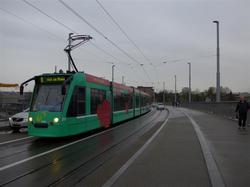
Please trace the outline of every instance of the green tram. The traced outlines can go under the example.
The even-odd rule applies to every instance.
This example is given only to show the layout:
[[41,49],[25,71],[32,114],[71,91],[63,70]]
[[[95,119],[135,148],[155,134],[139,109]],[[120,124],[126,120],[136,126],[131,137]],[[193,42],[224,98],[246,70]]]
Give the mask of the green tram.
[[35,85],[30,105],[30,110],[28,120],[28,134],[32,136],[45,137],[61,137],[75,135],[95,129],[100,128],[107,128],[116,123],[136,117],[150,111],[150,104],[151,100],[149,95],[133,87],[129,87],[121,84],[109,82],[108,80],[80,72],[76,73],[63,73],[43,74],[32,78],[24,82],[20,87],[20,94],[24,93],[23,92],[24,85],[33,80],[35,81]]

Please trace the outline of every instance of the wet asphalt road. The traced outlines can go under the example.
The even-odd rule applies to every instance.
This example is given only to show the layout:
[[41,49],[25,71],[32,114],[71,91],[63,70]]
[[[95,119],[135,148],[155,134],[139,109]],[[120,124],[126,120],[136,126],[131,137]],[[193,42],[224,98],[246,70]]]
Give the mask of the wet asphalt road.
[[28,137],[26,132],[16,133],[9,131],[1,131],[0,140],[0,186],[102,186],[108,184],[108,186],[207,186],[220,187],[224,186],[241,187],[250,186],[250,129],[242,130],[238,129],[237,122],[213,115],[188,109],[168,107],[165,111],[153,111],[141,117],[103,131],[98,131],[67,138],[42,138]]
[[[24,132],[17,134],[2,134],[0,141],[0,186],[24,186],[73,185],[78,183],[100,166],[108,160],[114,158],[115,155],[123,150],[139,138],[144,136],[148,136],[156,130],[157,130],[158,126],[164,122],[168,114],[168,111],[151,111],[151,112],[139,118],[127,122],[108,130],[89,134],[84,134],[68,138],[34,138],[36,137],[26,138],[27,134]],[[23,137],[20,141],[9,142]]]

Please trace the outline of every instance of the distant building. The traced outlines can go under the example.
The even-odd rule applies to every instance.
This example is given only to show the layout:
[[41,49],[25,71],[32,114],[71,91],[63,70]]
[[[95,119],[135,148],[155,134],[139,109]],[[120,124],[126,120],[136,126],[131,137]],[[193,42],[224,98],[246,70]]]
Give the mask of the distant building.
[[1,116],[3,115],[3,113],[7,115],[11,115],[15,113],[19,112],[28,107],[32,92],[27,92],[22,95],[23,96],[19,95],[19,92],[0,92],[0,112],[2,115],[0,115]]
[[139,86],[136,88],[148,94],[153,98],[154,96],[154,91],[153,87],[147,87]]

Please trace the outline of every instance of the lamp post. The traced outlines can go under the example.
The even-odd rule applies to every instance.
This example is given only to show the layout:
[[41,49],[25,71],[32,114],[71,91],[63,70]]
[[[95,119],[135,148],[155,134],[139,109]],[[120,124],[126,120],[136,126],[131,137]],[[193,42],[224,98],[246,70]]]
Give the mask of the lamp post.
[[112,85],[114,81],[114,69],[115,65],[113,63],[112,68]]
[[188,100],[190,104],[191,102],[191,63],[190,62],[186,63],[189,65],[189,91]]
[[112,64],[112,80],[110,88],[111,94],[111,124],[113,124],[113,118],[114,104],[114,91],[113,87],[114,79],[114,70],[115,66],[113,62]]
[[163,104],[165,107],[165,80],[163,83]]
[[217,29],[217,67],[216,82],[216,102],[220,102],[220,56],[219,41],[219,21],[213,21],[213,23],[216,23]]
[[177,95],[176,84],[176,75],[174,75],[175,83],[175,105],[177,105],[177,96],[176,93]]

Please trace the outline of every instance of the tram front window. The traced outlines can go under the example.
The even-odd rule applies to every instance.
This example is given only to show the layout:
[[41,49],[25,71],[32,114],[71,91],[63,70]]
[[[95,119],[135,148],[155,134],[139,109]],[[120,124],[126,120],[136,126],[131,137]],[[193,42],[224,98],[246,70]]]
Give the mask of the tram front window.
[[46,85],[41,84],[39,85],[38,85],[35,91],[34,99],[32,103],[32,106],[31,111],[44,111],[57,112],[61,111],[63,100],[64,96],[61,93],[61,91],[62,85],[58,84],[59,85],[54,84]]

